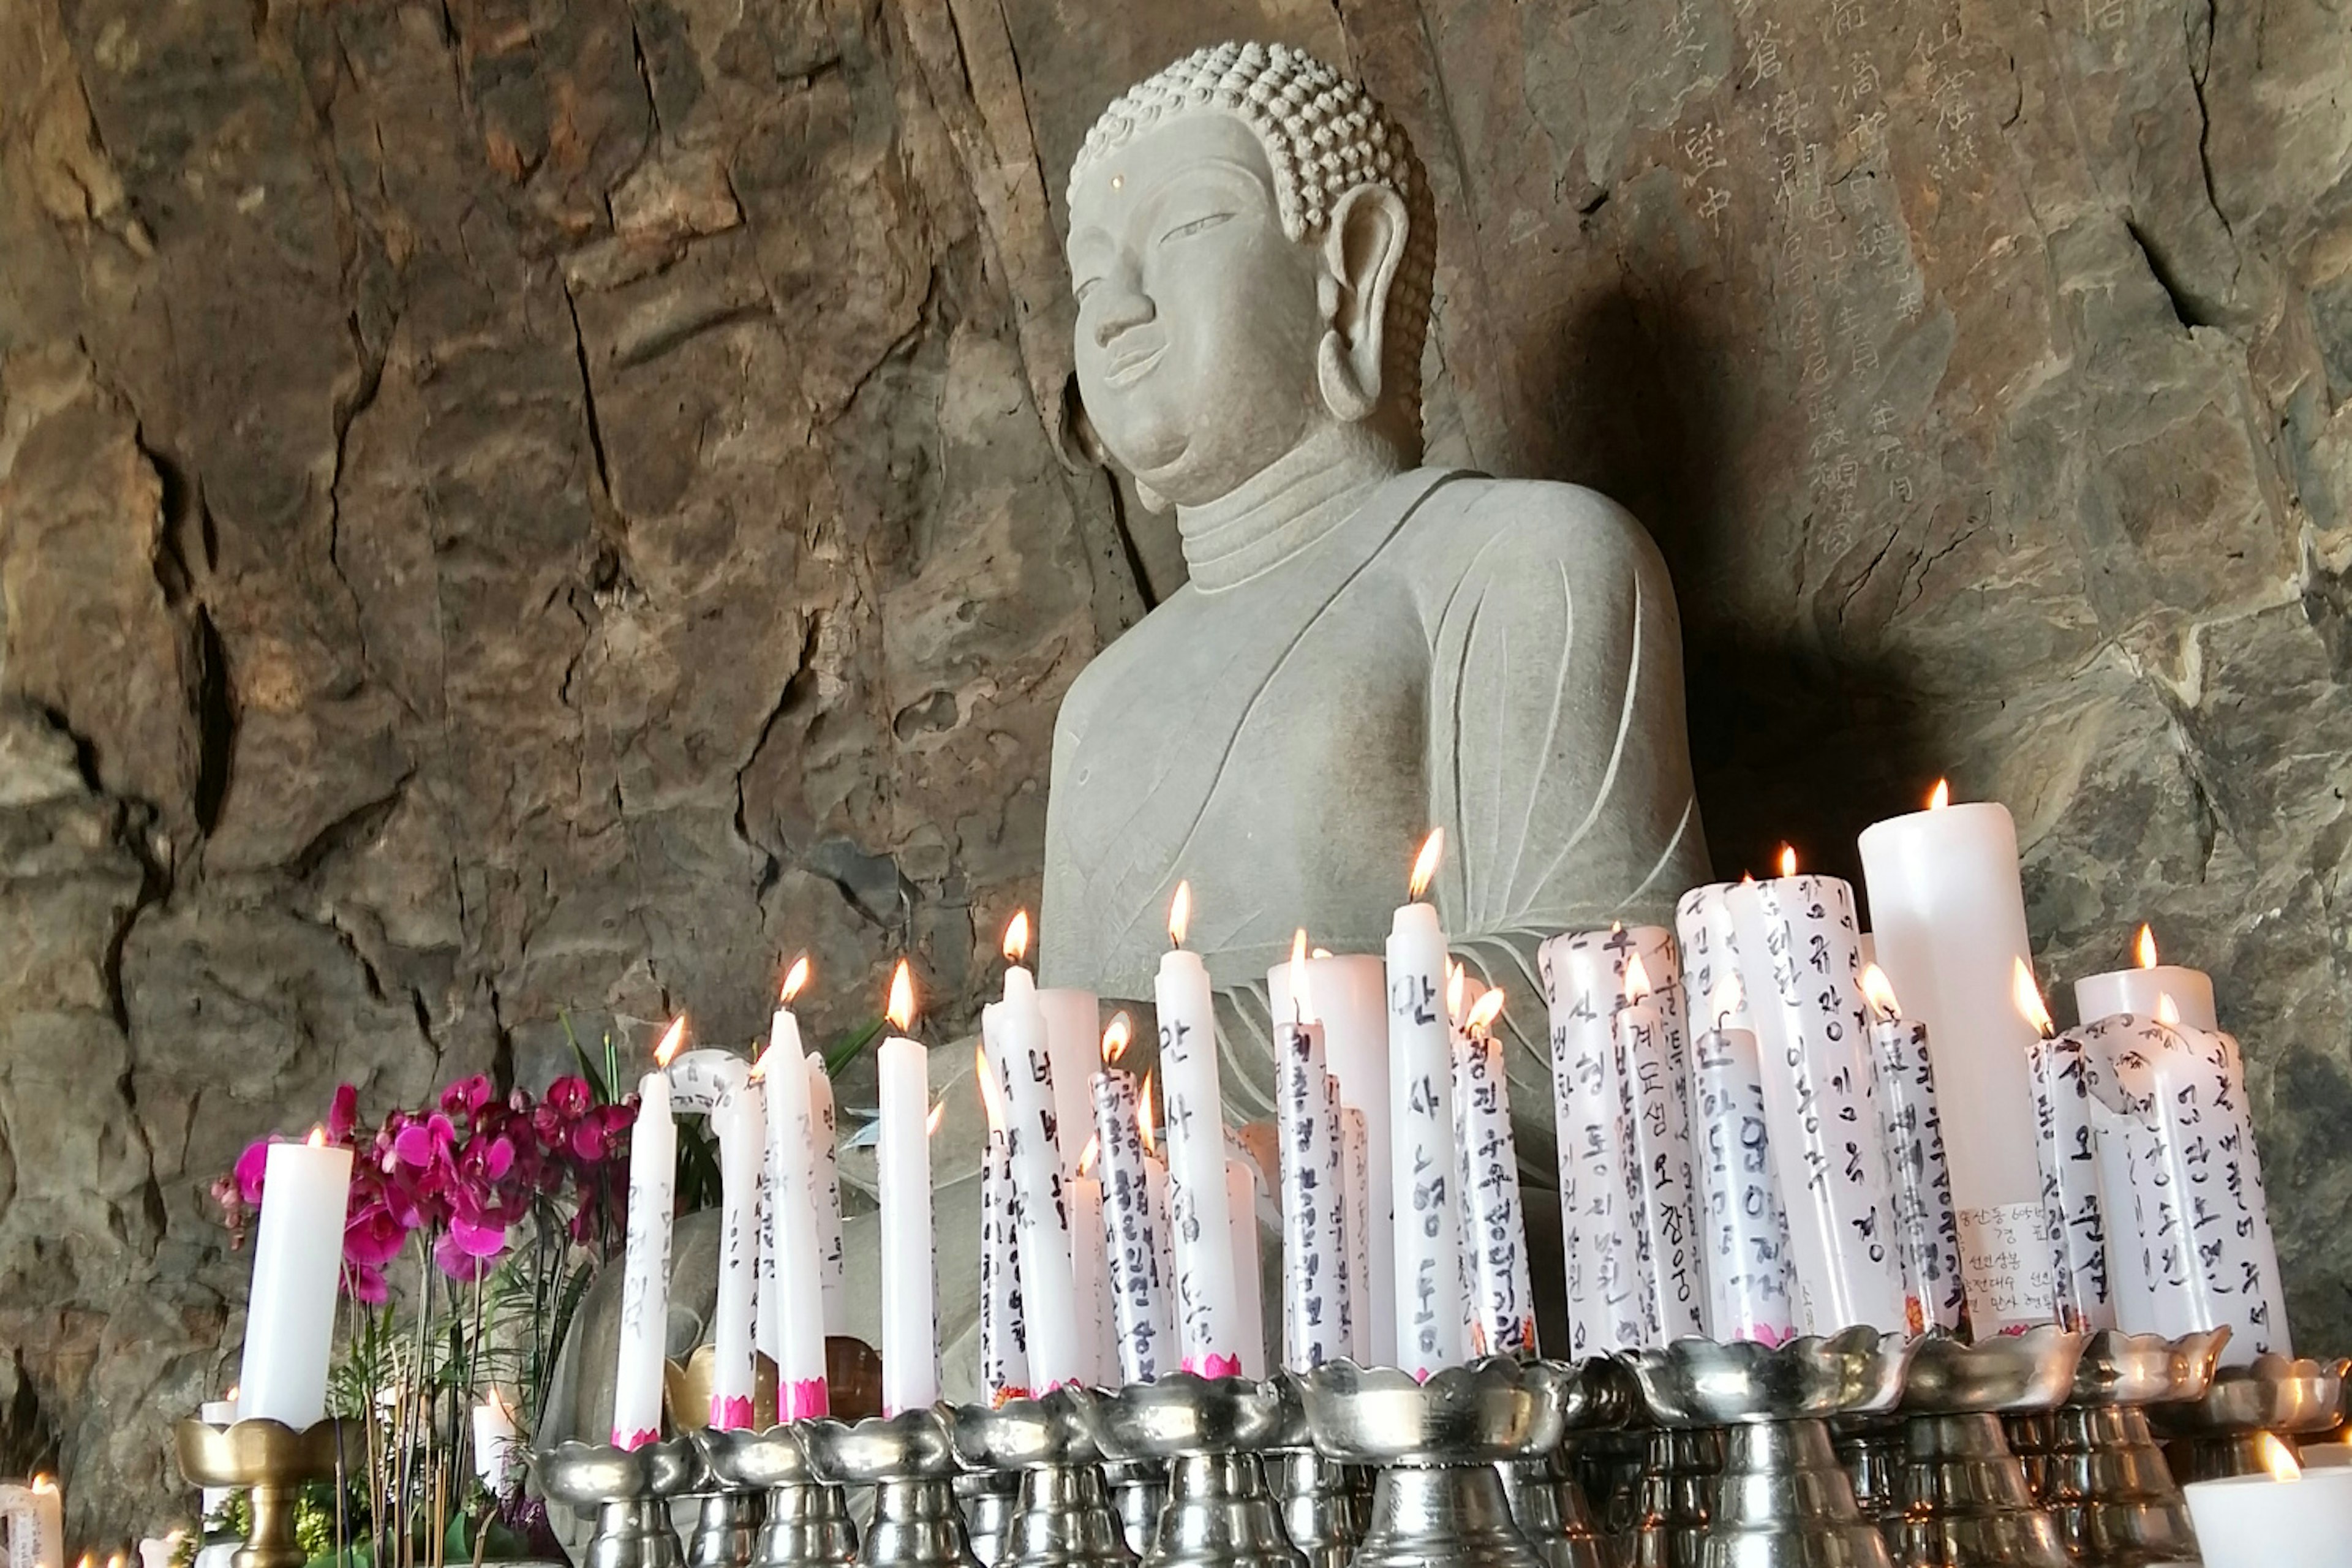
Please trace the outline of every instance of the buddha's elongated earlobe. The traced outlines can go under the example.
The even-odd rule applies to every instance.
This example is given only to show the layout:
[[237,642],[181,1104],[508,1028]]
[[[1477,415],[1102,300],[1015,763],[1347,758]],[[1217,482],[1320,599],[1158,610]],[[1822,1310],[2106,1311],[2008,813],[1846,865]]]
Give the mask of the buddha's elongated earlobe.
[[1346,194],[1333,208],[1321,249],[1325,270],[1318,281],[1318,300],[1328,327],[1318,347],[1318,385],[1334,416],[1351,422],[1368,418],[1379,408],[1381,392],[1385,320],[1389,291],[1405,251],[1409,220],[1404,205],[1395,193],[1381,186],[1360,185]]

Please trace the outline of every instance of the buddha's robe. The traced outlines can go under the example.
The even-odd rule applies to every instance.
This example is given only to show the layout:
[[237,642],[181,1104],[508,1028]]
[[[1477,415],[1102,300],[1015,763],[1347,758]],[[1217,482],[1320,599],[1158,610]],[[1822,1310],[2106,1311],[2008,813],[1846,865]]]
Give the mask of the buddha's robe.
[[[1194,567],[1193,580],[1095,659],[1072,687],[1056,724],[1041,936],[1046,981],[1148,1000],[1176,884],[1191,881],[1195,916],[1186,944],[1204,954],[1227,1014],[1228,1094],[1244,1114],[1270,1105],[1264,978],[1302,925],[1318,947],[1380,953],[1418,844],[1433,825],[1448,837],[1434,897],[1457,952],[1509,994],[1508,1023],[1532,1043],[1546,1037],[1535,950],[1545,936],[1618,921],[1670,923],[1675,897],[1707,874],[1688,760],[1677,612],[1662,558],[1633,518],[1605,498],[1575,487],[1422,468],[1382,482],[1346,521],[1248,574]],[[1517,1121],[1540,1122],[1522,1157],[1538,1171],[1549,1161],[1548,1073],[1539,1051],[1512,1052]]]

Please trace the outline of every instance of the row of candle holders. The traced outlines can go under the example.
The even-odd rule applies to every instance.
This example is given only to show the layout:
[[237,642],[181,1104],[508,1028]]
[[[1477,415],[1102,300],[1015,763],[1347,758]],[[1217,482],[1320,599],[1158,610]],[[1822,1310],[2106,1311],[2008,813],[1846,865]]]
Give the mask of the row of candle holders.
[[[1864,1328],[1774,1347],[1695,1340],[1574,1363],[1488,1360],[1417,1384],[1400,1372],[1339,1363],[1263,1382],[1174,1375],[1115,1390],[1068,1389],[991,1408],[950,1405],[858,1421],[806,1420],[754,1431],[698,1430],[635,1450],[571,1442],[531,1457],[543,1491],[595,1519],[583,1568],[1073,1568],[1134,1563],[1158,1568],[1877,1568],[1913,1563],[2122,1568],[2198,1558],[2180,1492],[2157,1437],[2168,1432],[2192,1479],[2246,1472],[2262,1432],[2287,1439],[2342,1424],[2346,1366],[2272,1357],[2216,1373],[2225,1331],[2171,1339],[2043,1329],[1968,1346],[1938,1336],[1903,1342]],[[236,1568],[293,1568],[302,1560],[268,1491],[310,1480],[338,1452],[333,1422],[299,1435],[271,1423],[188,1424],[181,1431],[182,1467],[195,1484],[254,1488],[253,1533]],[[696,1522],[682,1539],[672,1509],[691,1498]],[[848,1495],[868,1489],[872,1500],[855,1524]]]

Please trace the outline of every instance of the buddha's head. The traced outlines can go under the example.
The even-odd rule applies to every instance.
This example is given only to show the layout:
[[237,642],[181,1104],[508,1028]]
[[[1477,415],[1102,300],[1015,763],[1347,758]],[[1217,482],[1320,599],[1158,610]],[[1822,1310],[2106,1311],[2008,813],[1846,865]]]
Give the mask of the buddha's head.
[[1194,507],[1216,500],[1330,426],[1353,426],[1391,447],[1406,464],[1420,458],[1420,358],[1428,321],[1435,232],[1422,172],[1404,136],[1366,91],[1304,53],[1278,45],[1229,44],[1202,50],[1167,68],[1115,100],[1091,130],[1071,172],[1069,259],[1077,305],[1076,365],[1083,409],[1102,443],[1153,500]]

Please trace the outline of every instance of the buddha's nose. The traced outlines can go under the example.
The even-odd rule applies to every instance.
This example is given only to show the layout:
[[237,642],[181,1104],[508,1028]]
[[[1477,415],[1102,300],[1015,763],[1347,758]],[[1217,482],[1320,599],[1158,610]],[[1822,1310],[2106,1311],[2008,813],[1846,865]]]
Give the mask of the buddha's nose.
[[1101,301],[1095,329],[1097,347],[1107,349],[1125,331],[1149,323],[1156,318],[1156,310],[1150,297],[1133,287],[1116,286],[1108,298]]

